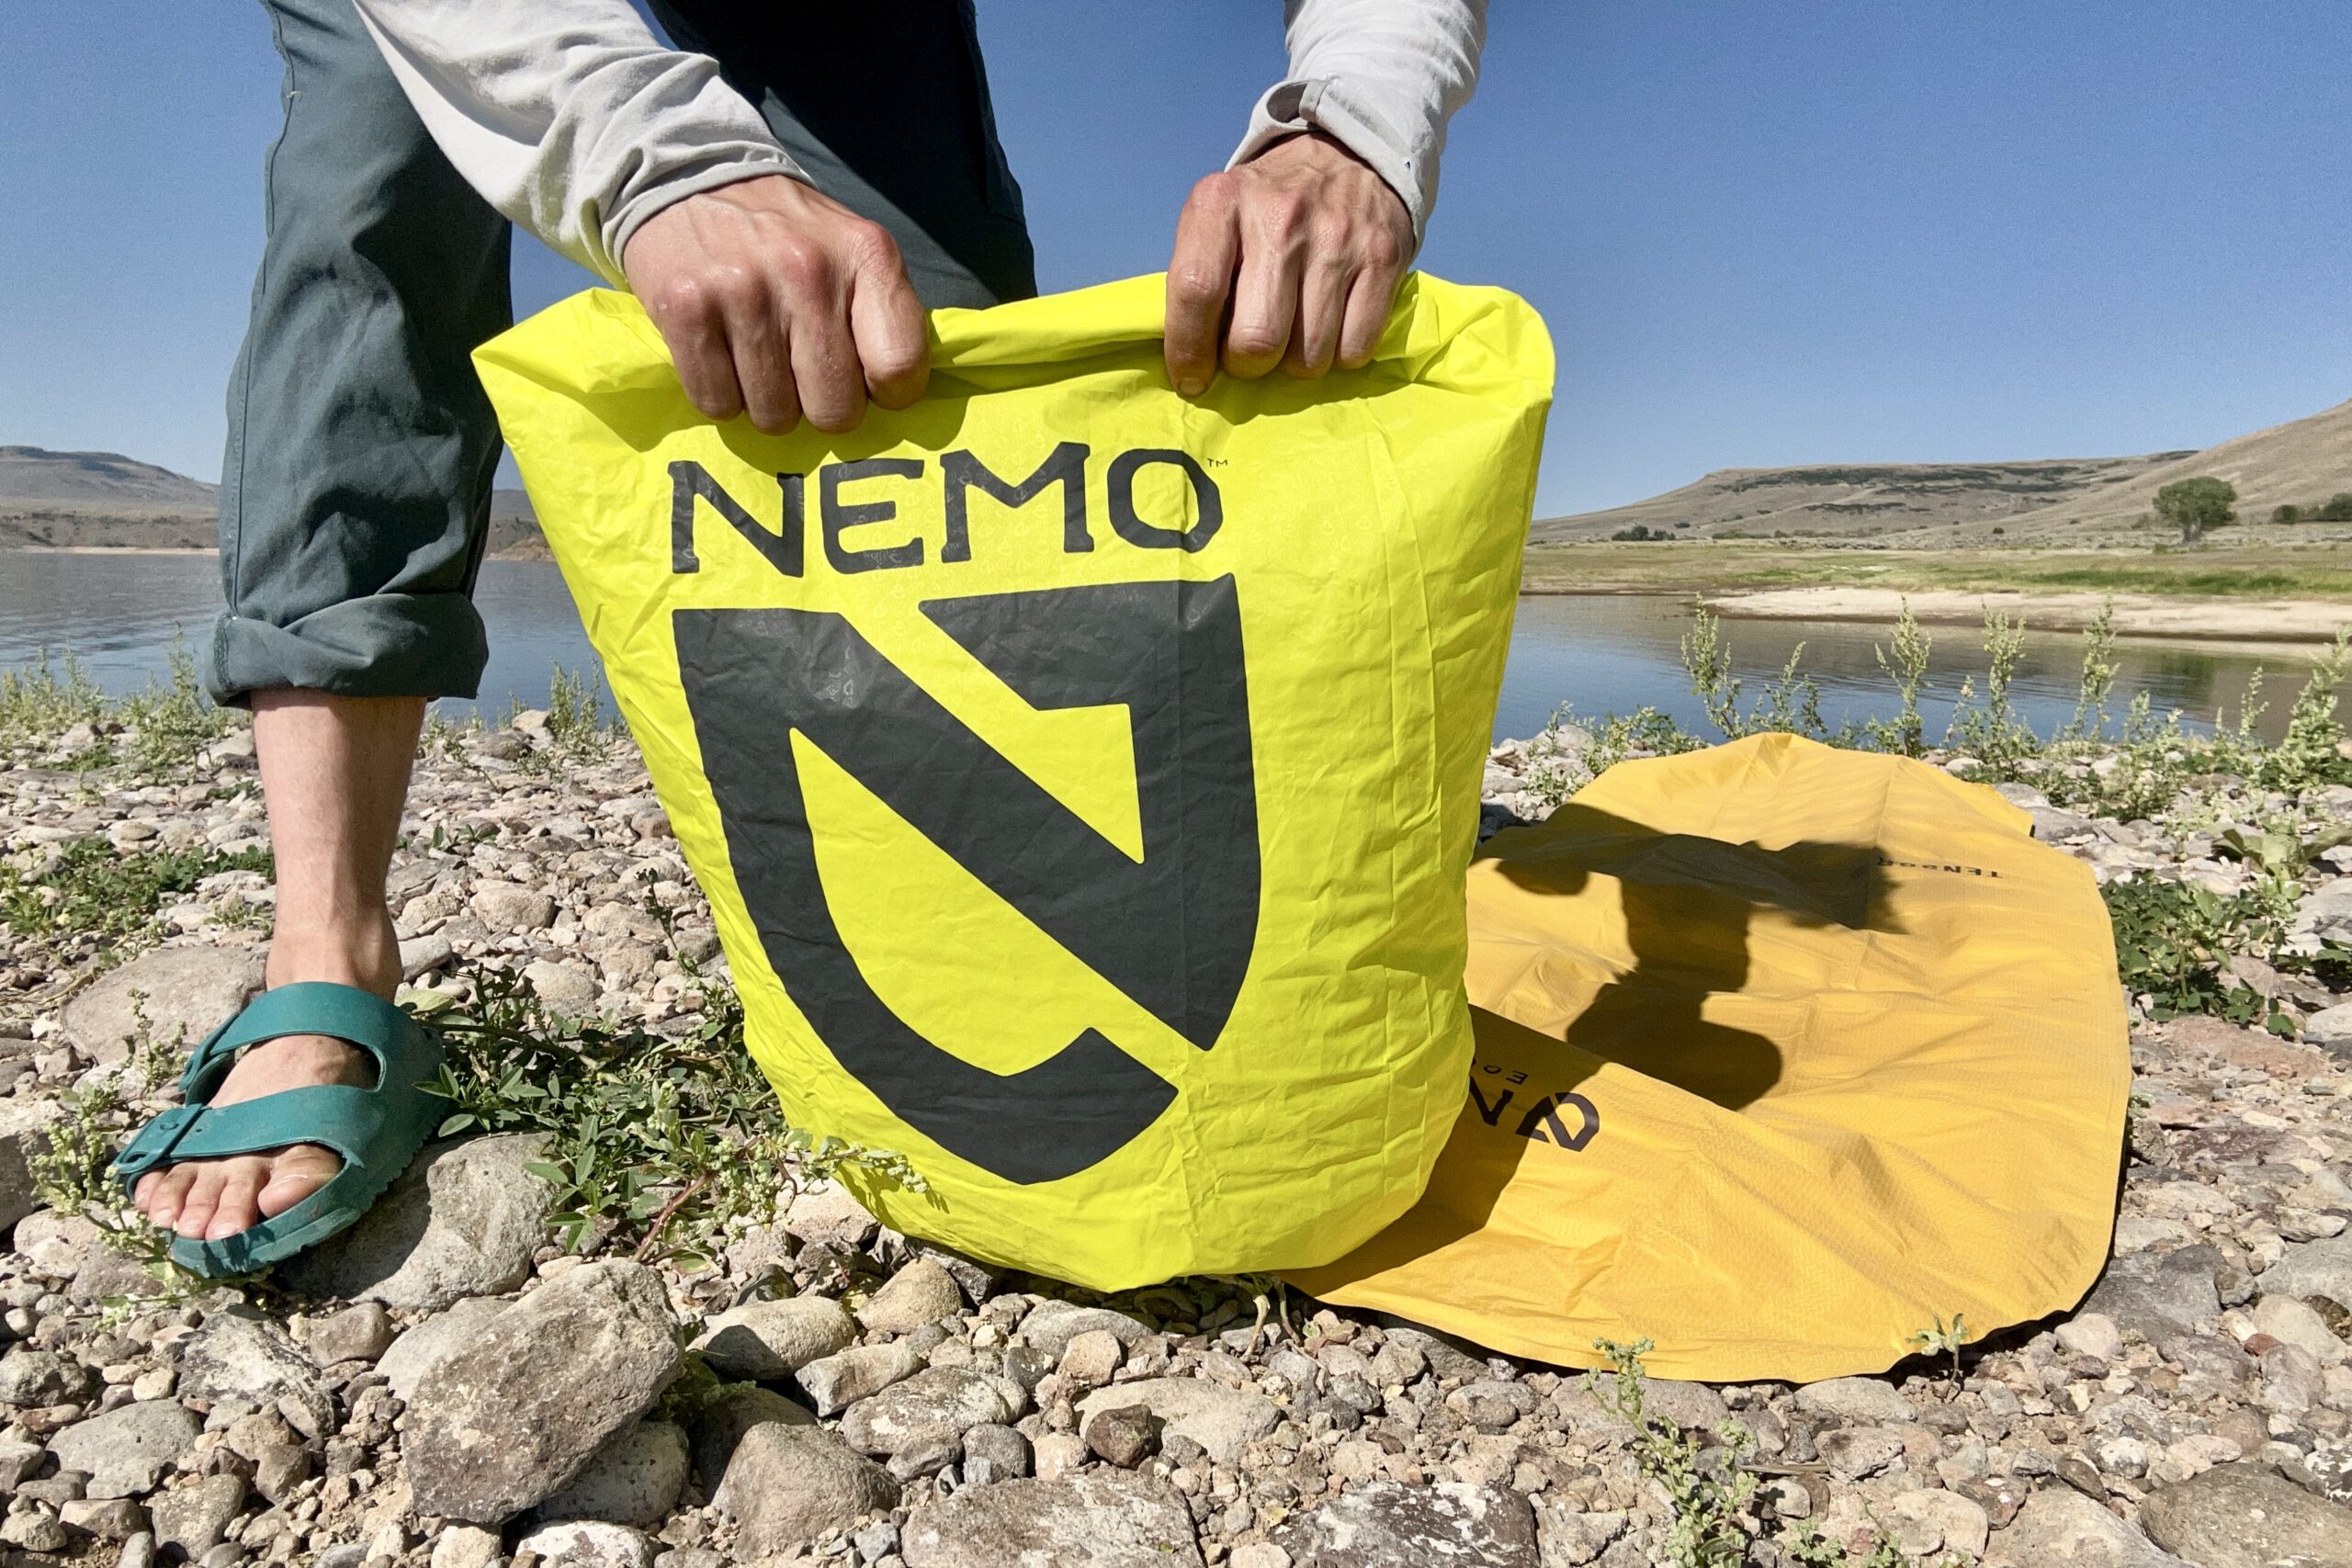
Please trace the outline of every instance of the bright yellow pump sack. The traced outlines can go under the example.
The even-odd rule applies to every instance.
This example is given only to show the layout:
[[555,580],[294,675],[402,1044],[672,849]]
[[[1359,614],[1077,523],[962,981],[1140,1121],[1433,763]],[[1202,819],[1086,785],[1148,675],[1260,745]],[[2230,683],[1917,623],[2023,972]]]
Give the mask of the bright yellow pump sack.
[[2109,1250],[2131,1065],[2109,923],[2087,866],[2030,838],[2024,812],[1927,765],[1777,736],[1612,768],[1542,825],[1497,835],[1469,872],[1469,992],[1476,1009],[1476,1058],[1454,1135],[1419,1205],[1351,1256],[1291,1277],[1317,1297],[1399,1314],[1510,1353],[1590,1366],[1595,1338],[1655,1340],[1648,1370],[1679,1380],[1806,1380],[1883,1370],[1917,1348],[1910,1337],[1961,1315],[1973,1337],[2073,1305],[2094,1280]]
[[1373,365],[1318,382],[1220,380],[1197,401],[1172,393],[1161,363],[1162,281],[1148,277],[982,311],[937,312],[930,395],[840,438],[708,423],[684,400],[658,335],[631,299],[597,291],[561,302],[476,355],[542,524],[686,854],[710,900],[747,1012],[752,1050],[799,1125],[907,1156],[931,1190],[865,1193],[887,1223],[981,1255],[1106,1289],[1185,1273],[1319,1264],[1361,1243],[1412,1204],[1452,1127],[1470,1050],[1462,897],[1553,367],[1543,326],[1514,297],[1410,278]]

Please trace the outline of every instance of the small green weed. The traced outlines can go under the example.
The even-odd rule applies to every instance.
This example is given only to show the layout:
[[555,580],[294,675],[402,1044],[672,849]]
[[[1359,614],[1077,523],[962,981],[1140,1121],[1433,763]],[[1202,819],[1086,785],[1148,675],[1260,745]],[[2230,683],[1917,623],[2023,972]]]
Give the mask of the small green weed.
[[107,705],[104,694],[68,651],[53,659],[45,649],[33,661],[17,669],[0,671],[0,744],[47,745],[75,723],[93,723],[106,715]]
[[1654,1345],[1646,1338],[1627,1346],[1600,1338],[1594,1346],[1608,1360],[1609,1371],[1600,1374],[1596,1394],[1604,1409],[1634,1428],[1631,1452],[1643,1475],[1662,1489],[1672,1513],[1665,1546],[1674,1568],[1734,1568],[1747,1560],[1754,1532],[1743,1519],[1756,1492],[1757,1479],[1740,1466],[1753,1440],[1746,1428],[1726,1422],[1717,1434],[1729,1454],[1724,1475],[1700,1462],[1704,1448],[1697,1438],[1646,1412],[1641,1359]]
[[2292,1026],[2264,998],[2233,976],[2227,966],[2233,952],[2277,955],[2280,926],[2257,894],[2226,897],[2197,885],[2144,876],[2102,887],[2112,925],[2120,977],[2128,991],[2148,997],[2155,1019],[2208,1013],[2236,1023],[2265,1025],[2289,1032]]
[[1949,1355],[1948,1388],[1957,1393],[1962,1375],[1962,1351],[1970,1337],[1963,1314],[1955,1313],[1948,1325],[1939,1314],[1934,1317],[1931,1327],[1913,1335],[1908,1342],[1920,1354],[1928,1356]]
[[30,874],[0,860],[0,921],[22,937],[65,933],[114,941],[153,935],[159,908],[166,897],[192,892],[206,877],[230,871],[271,872],[272,859],[266,851],[246,851],[231,854],[209,849],[123,852],[104,838],[91,837],[67,842],[54,867]]
[[231,714],[212,705],[202,692],[193,660],[176,643],[168,655],[168,677],[121,701],[116,714],[130,729],[130,744],[127,759],[137,771],[153,772],[176,767],[194,758],[203,748],[227,734],[232,727]]
[[639,1258],[668,1258],[689,1269],[706,1266],[731,1224],[766,1216],[795,1183],[847,1174],[867,1182],[922,1192],[926,1186],[902,1156],[820,1137],[788,1124],[771,1088],[745,1052],[741,1005],[729,987],[707,980],[699,1022],[675,1039],[628,1022],[572,1019],[554,1013],[503,970],[477,971],[475,1000],[431,1014],[450,1055],[436,1091],[452,1102],[440,1133],[534,1131],[549,1136],[544,1156],[531,1168],[557,1189],[554,1221],[560,1245],[579,1252],[603,1245],[633,1247]]

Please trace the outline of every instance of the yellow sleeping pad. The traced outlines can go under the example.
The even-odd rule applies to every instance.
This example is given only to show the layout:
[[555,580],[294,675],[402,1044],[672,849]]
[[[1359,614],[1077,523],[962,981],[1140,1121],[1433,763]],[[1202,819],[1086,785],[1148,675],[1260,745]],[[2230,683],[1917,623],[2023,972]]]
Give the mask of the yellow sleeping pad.
[[1655,1340],[1649,1371],[1681,1380],[1805,1380],[1883,1370],[1915,1348],[1909,1337],[1961,1314],[1972,1337],[2073,1304],[2108,1255],[2130,1074],[2126,1021],[2108,919],[2088,867],[2030,839],[2027,817],[1994,793],[1919,763],[1776,736],[1612,768],[1542,825],[1498,834],[1470,870],[1468,986],[1476,1030],[1468,1098],[1425,1195],[1400,1221],[1342,1259],[1288,1278],[1325,1301],[1391,1312],[1511,1354],[1591,1366],[1595,1338]]

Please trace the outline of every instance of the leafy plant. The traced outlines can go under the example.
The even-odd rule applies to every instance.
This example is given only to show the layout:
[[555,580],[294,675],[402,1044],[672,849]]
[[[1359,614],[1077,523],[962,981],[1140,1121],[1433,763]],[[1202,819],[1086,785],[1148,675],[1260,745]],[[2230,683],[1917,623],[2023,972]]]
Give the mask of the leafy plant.
[[582,1253],[601,1246],[631,1247],[640,1258],[668,1258],[689,1269],[706,1266],[729,1224],[765,1216],[800,1183],[841,1175],[920,1192],[928,1189],[903,1156],[819,1136],[788,1124],[772,1089],[744,1051],[742,1008],[732,990],[706,976],[698,1021],[674,1038],[627,1021],[572,1019],[553,1012],[505,971],[486,968],[474,975],[475,998],[430,1014],[450,1057],[435,1091],[452,1102],[439,1134],[523,1131],[548,1134],[547,1149],[530,1168],[556,1189],[554,1224],[560,1245]]
[[1977,698],[1973,677],[1962,681],[1945,744],[1976,758],[1999,773],[2007,774],[2018,762],[2041,751],[2041,742],[2012,704],[2009,694],[2024,649],[2024,623],[1989,606],[1984,616],[1983,647],[1988,660],[1983,698]]
[[2109,884],[2102,889],[2110,917],[2121,980],[2128,991],[2147,997],[2157,1020],[2206,1012],[2237,1023],[2290,1028],[2269,1002],[2231,975],[2227,966],[2232,953],[2276,953],[2278,932],[2276,921],[2258,897],[2245,894],[2226,897],[2200,886],[2143,876]]
[[106,715],[106,696],[68,651],[52,660],[46,648],[29,663],[18,669],[0,671],[0,742],[47,745],[75,723],[93,723]]
[[1646,1412],[1641,1359],[1654,1345],[1645,1338],[1628,1345],[1598,1338],[1593,1345],[1610,1363],[1596,1393],[1602,1408],[1634,1429],[1631,1453],[1641,1472],[1665,1494],[1670,1511],[1665,1551],[1674,1568],[1730,1568],[1746,1561],[1753,1533],[1742,1518],[1753,1498],[1757,1482],[1740,1464],[1753,1440],[1745,1428],[1727,1422],[1716,1433],[1730,1456],[1723,1476],[1700,1461],[1704,1449],[1697,1438]]
[[1925,749],[1924,723],[1917,702],[1928,674],[1933,641],[1914,615],[1907,598],[1903,599],[1889,649],[1872,648],[1879,669],[1894,686],[1901,706],[1894,721],[1871,720],[1867,731],[1876,748],[1916,759]]
[[119,705],[118,716],[129,726],[133,739],[129,759],[136,770],[155,771],[175,767],[191,759],[206,746],[226,735],[232,725],[229,713],[212,705],[201,690],[193,659],[176,642],[169,653],[167,679],[127,698]]
[[124,852],[102,837],[88,837],[65,843],[54,863],[32,874],[0,861],[0,922],[24,937],[65,932],[114,941],[153,934],[158,911],[164,897],[190,893],[205,878],[229,871],[270,872],[273,859],[265,850],[225,853],[212,849]]
[[1962,1351],[1969,1337],[1963,1314],[1956,1313],[1948,1325],[1939,1314],[1933,1318],[1931,1327],[1911,1336],[1907,1342],[1924,1356],[1949,1355],[1948,1384],[1951,1392],[1957,1393],[1962,1375]]

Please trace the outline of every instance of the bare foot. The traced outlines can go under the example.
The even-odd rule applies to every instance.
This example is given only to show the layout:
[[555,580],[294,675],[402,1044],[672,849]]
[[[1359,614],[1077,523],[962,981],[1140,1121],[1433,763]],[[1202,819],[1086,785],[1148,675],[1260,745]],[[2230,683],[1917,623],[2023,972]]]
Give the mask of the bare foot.
[[[339,1172],[341,1156],[322,1145],[301,1144],[267,1153],[184,1162],[147,1175],[136,1186],[135,1203],[152,1221],[187,1238],[218,1241],[287,1210],[316,1191]],[[243,1055],[209,1101],[216,1106],[232,1104],[300,1087],[343,1085],[365,1087],[376,1081],[374,1058],[346,1043],[322,1036],[288,1036],[254,1046]]]

